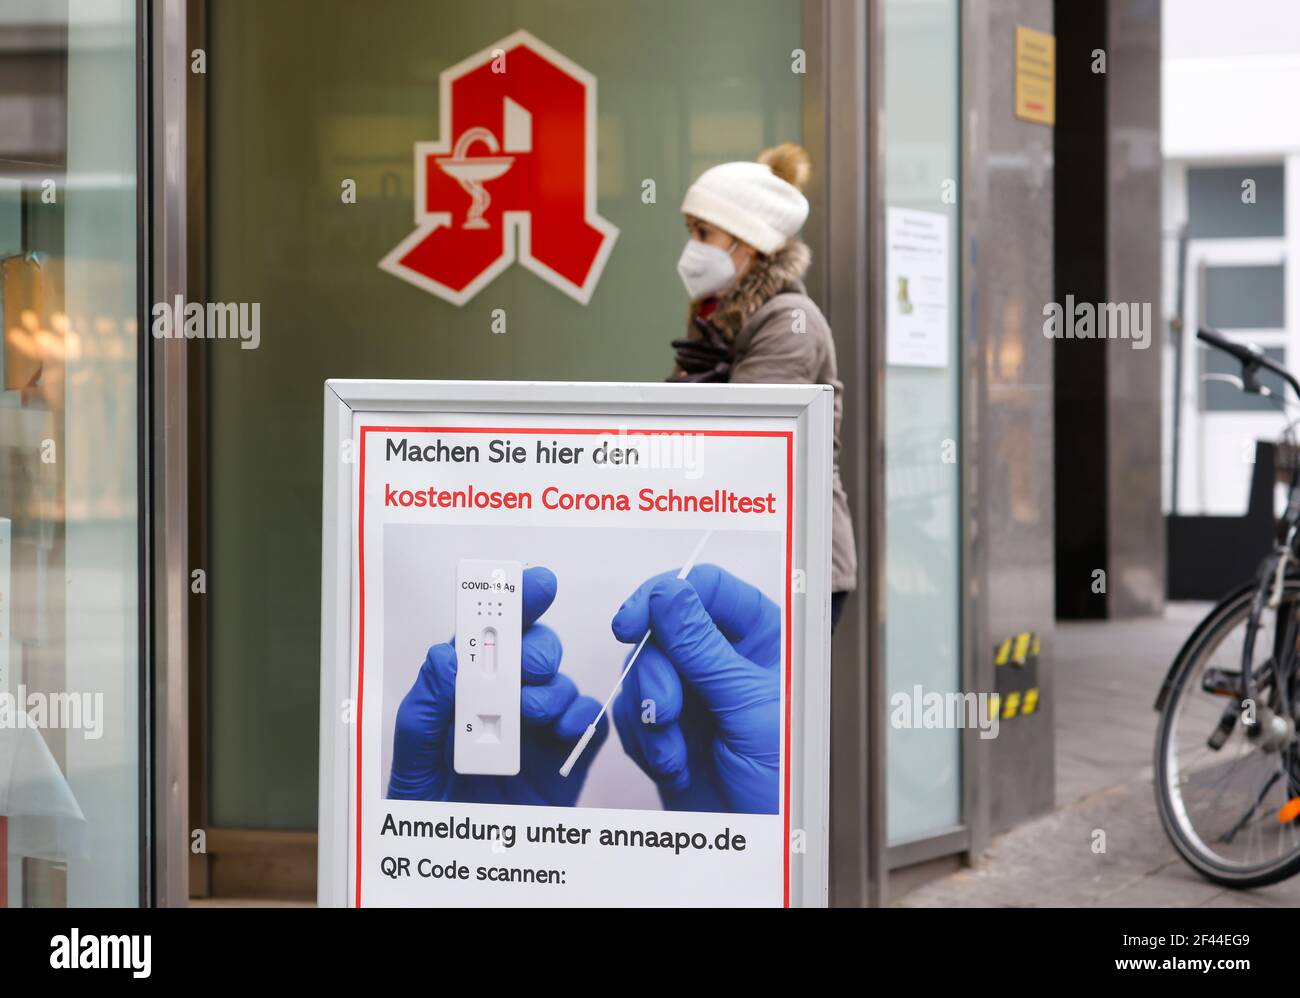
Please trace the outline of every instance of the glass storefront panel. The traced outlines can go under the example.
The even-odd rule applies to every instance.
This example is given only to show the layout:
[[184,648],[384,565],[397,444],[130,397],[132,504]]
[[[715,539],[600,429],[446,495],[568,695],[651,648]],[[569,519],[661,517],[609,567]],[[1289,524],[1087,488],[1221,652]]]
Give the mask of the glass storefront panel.
[[951,725],[929,726],[926,711],[934,695],[944,697],[961,689],[960,582],[960,345],[959,341],[960,13],[957,0],[886,0],[883,11],[886,250],[885,495],[887,810],[888,839],[892,843],[947,830],[961,820],[961,731]]
[[[754,156],[766,146],[802,138],[801,5],[784,0],[537,0],[503,3],[385,1],[358,8],[352,3],[226,0],[209,5],[208,298],[260,305],[260,342],[255,350],[230,341],[205,344],[210,431],[207,440],[210,647],[211,823],[225,828],[314,828],[317,802],[321,384],[330,377],[654,381],[671,367],[669,340],[684,333],[687,301],[674,267],[687,235],[678,209],[687,185],[706,165]],[[596,78],[596,211],[620,232],[588,304],[580,304],[516,262],[464,305],[454,305],[379,268],[379,261],[411,233],[415,193],[414,146],[439,139],[439,73],[522,28]],[[355,204],[344,199],[348,180],[355,181]]]
[[139,904],[141,814],[137,357],[136,23],[132,0],[12,0],[0,7],[0,306],[3,314],[0,401],[0,835],[8,843],[0,852],[7,888],[0,900],[12,906],[111,906]]

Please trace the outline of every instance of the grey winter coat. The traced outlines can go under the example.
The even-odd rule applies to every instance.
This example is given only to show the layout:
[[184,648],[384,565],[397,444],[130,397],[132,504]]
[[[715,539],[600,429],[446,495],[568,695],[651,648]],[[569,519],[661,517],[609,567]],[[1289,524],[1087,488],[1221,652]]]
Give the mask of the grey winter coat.
[[[793,239],[770,257],[758,257],[736,286],[721,296],[709,320],[731,339],[734,351],[729,382],[736,383],[791,384],[826,384],[834,389],[834,454],[832,512],[832,591],[850,591],[856,589],[856,554],[852,521],[839,470],[842,385],[837,376],[836,353],[829,325],[801,282],[810,261],[810,252],[803,242]],[[796,316],[800,319],[801,332],[796,332]]]

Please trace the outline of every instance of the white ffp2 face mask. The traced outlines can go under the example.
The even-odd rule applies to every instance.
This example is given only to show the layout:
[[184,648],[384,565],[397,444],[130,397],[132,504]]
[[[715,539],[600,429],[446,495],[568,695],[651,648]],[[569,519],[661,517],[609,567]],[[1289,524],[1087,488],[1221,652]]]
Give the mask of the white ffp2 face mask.
[[677,264],[677,271],[693,301],[727,288],[736,278],[736,270],[728,250],[690,238],[684,248]]

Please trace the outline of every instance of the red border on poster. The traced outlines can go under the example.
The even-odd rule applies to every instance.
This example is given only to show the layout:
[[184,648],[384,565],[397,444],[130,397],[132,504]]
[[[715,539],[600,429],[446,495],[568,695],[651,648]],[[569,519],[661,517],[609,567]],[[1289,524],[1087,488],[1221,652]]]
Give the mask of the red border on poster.
[[[399,426],[361,426],[360,431],[360,451],[358,476],[358,567],[359,589],[358,622],[358,671],[356,717],[356,780],[355,784],[356,820],[355,907],[361,907],[362,833],[362,741],[364,694],[365,596],[364,528],[366,438],[369,432],[392,433],[435,432],[441,433],[550,434],[619,434],[619,429],[575,427]],[[622,431],[648,435],[683,435],[784,438],[786,442],[786,506],[784,660],[785,668],[785,733],[783,757],[784,840],[783,863],[783,906],[790,907],[790,792],[791,786],[792,650],[793,462],[793,431],[645,429],[624,427]]]

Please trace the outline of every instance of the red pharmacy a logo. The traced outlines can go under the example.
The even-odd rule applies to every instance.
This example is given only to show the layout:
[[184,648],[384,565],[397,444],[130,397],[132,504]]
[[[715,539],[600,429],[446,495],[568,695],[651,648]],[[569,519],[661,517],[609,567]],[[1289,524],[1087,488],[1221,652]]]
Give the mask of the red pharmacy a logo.
[[619,231],[596,212],[596,78],[522,29],[491,45],[440,74],[440,139],[415,144],[415,230],[379,263],[383,269],[454,304],[464,305],[515,261],[582,304],[588,303]]

